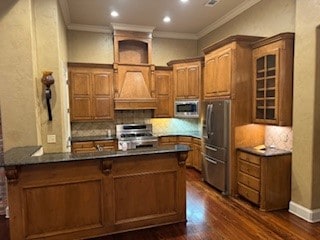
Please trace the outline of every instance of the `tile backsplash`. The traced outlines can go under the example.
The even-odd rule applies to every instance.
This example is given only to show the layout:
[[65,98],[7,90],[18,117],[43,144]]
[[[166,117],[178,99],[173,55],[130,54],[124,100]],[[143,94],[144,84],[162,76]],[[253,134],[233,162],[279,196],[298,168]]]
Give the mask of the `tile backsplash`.
[[76,122],[71,124],[72,134],[73,137],[90,136],[98,136],[107,135],[107,131],[111,130],[112,135],[115,135],[115,124],[134,123],[151,123],[153,126],[153,133],[157,135],[162,134],[181,133],[200,132],[200,126],[198,123],[198,119],[188,119],[166,118],[152,118],[153,114],[152,110],[137,110],[131,111],[125,110],[127,111],[116,111],[115,120],[113,121],[91,122]]
[[288,127],[270,126],[266,126],[265,131],[265,145],[268,146],[273,146],[280,149],[288,150],[292,151],[292,147],[293,135],[292,127]]

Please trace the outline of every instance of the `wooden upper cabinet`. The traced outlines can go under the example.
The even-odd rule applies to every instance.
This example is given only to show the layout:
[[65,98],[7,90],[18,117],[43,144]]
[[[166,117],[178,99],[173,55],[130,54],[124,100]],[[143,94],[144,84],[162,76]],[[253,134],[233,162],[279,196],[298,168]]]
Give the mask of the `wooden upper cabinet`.
[[172,75],[172,71],[171,69],[167,70],[157,70],[156,68],[155,75],[155,84],[157,103],[157,107],[155,110],[155,117],[173,117],[173,97],[172,93],[173,85]]
[[251,58],[252,50],[250,44],[263,38],[260,37],[236,35],[237,36],[232,36],[216,43],[204,49],[205,57],[205,67],[203,85],[203,96],[204,100],[218,99],[219,98],[237,99],[243,98],[247,102],[251,100],[251,95],[247,93],[251,91]]
[[294,33],[283,33],[270,38],[265,39],[258,42],[253,45],[253,121],[256,123],[272,124],[277,125],[287,126],[292,124],[292,110],[293,64],[293,49]]
[[232,46],[231,46],[224,49],[211,52],[205,56],[205,66],[204,89],[204,98],[206,99],[217,96],[230,96],[231,91],[232,55]]
[[193,59],[177,60],[171,61],[167,64],[170,66],[173,66],[173,70],[174,90],[175,88],[174,95],[174,99],[201,99],[201,63],[203,60],[203,58],[195,58]]
[[70,84],[70,99],[71,121],[77,121],[106,120],[114,118],[113,87],[113,69],[103,68],[99,64],[99,68],[95,65],[93,68],[90,64],[88,65],[70,64],[69,68]]

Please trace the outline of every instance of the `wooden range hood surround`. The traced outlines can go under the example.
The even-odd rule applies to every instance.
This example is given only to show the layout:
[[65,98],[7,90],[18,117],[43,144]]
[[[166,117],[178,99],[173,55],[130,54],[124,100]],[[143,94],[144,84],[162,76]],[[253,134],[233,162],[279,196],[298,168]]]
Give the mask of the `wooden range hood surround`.
[[117,25],[113,25],[114,29],[114,86],[115,94],[114,96],[115,110],[150,109],[157,109],[157,103],[155,91],[155,78],[154,76],[155,66],[151,64],[152,44],[152,34],[153,28],[130,29],[129,24],[126,31],[122,25]]
[[115,110],[150,109],[155,109],[157,106],[157,101],[155,95],[155,80],[154,75],[155,65],[143,65],[121,64],[116,64],[115,62],[114,67],[115,87],[114,85],[115,97],[114,95]]

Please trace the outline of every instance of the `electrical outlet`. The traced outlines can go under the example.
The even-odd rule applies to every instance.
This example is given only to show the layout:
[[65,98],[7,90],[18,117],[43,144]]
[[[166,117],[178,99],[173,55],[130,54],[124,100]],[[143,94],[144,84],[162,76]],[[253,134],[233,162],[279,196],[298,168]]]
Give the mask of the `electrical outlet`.
[[47,143],[56,143],[56,135],[47,135]]

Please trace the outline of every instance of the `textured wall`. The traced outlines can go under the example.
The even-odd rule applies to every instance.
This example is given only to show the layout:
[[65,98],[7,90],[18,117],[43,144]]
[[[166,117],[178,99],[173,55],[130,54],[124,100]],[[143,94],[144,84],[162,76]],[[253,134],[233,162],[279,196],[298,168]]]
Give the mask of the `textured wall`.
[[[37,70],[37,83],[40,106],[41,134],[43,139],[42,144],[45,152],[65,152],[67,144],[66,143],[66,116],[67,113],[65,104],[68,100],[65,95],[66,84],[66,80],[64,76],[64,68],[66,65],[66,60],[67,56],[66,51],[66,33],[59,7],[57,0],[33,0],[33,12],[35,21],[34,22],[36,44],[37,60],[36,58]],[[43,71],[52,71],[55,82],[51,87],[52,95],[51,103],[53,119],[52,121],[48,121],[48,115],[44,92],[45,86],[40,82]],[[47,135],[56,135],[56,143],[47,143]]]
[[31,0],[20,0],[13,3],[9,8],[1,9],[0,30],[1,34],[0,41],[1,56],[0,67],[0,97],[2,116],[4,147],[4,151],[13,147],[29,145],[36,145],[41,144],[40,129],[38,118],[38,113],[36,95],[37,97],[34,69],[35,48],[33,38],[34,34],[33,30]]
[[173,39],[157,38],[153,38],[153,56],[152,54],[154,64],[160,66],[166,66],[169,61],[177,59],[181,59],[193,57],[197,56],[197,41],[195,40],[189,40]]
[[311,209],[320,208],[320,150],[319,146],[320,142],[319,136],[320,128],[320,85],[320,78],[319,74],[320,62],[320,38],[319,30],[320,20],[320,2],[317,0],[311,0],[307,1],[301,0],[297,0],[296,15],[295,47],[294,70],[294,101],[293,122],[294,136],[293,141],[292,192],[292,201]]
[[109,64],[113,64],[113,38],[112,34],[100,33],[89,32],[75,31],[71,31],[69,30],[67,34],[68,44],[68,61],[71,62],[96,63]]
[[198,51],[199,55],[202,54],[202,49],[211,44],[232,35],[236,35],[239,34],[244,35],[267,36],[271,36],[283,32],[294,32],[295,18],[295,0],[263,0],[227,23],[215,30],[210,33],[198,41]]
[[[113,38],[112,34],[75,31],[68,30],[68,61],[73,62],[96,63],[111,64],[114,62],[113,43]],[[193,57],[197,55],[197,40],[181,40],[175,39],[153,38],[152,43],[153,50],[152,59],[153,64],[161,66],[166,66],[167,62],[174,59],[180,59],[189,57]]]

